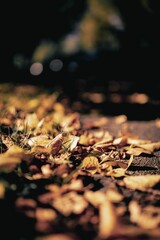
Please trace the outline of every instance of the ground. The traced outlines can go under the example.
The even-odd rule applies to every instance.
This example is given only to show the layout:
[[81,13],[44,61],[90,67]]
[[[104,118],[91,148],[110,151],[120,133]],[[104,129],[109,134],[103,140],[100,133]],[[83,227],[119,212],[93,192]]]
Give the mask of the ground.
[[[48,92],[33,86],[18,86],[2,85],[1,92],[0,140],[1,144],[0,165],[0,199],[1,221],[1,233],[6,239],[27,240],[71,240],[90,239],[96,240],[107,239],[111,240],[134,239],[155,240],[160,238],[160,149],[160,121],[158,117],[151,120],[131,120],[124,114],[109,116],[102,114],[102,111],[98,112],[95,108],[90,111],[83,111],[84,104],[91,104],[83,100],[83,104],[79,101],[69,106],[67,98],[59,97],[58,92]],[[102,95],[94,95],[94,99],[101,99]]]

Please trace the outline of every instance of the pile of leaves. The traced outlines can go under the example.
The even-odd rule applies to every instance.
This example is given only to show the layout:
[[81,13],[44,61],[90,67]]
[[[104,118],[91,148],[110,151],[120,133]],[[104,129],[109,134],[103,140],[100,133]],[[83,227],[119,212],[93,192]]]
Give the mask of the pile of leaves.
[[[57,92],[49,93],[39,91],[35,86],[27,86],[23,87],[17,86],[10,90],[6,90],[1,93],[0,106],[1,111],[0,120],[0,199],[2,226],[7,227],[6,237],[10,234],[17,239],[56,240],[95,239],[160,239],[160,208],[159,204],[160,198],[160,173],[143,175],[137,174],[132,175],[130,169],[137,156],[146,156],[151,159],[160,147],[160,141],[153,141],[149,139],[143,139],[129,131],[127,127],[127,117],[123,115],[112,117],[112,126],[119,128],[118,134],[114,135],[107,127],[111,121],[110,117],[102,116],[95,117],[89,115],[85,118],[78,112],[74,112],[66,103],[65,99],[59,100]],[[159,128],[159,118],[154,123]]]

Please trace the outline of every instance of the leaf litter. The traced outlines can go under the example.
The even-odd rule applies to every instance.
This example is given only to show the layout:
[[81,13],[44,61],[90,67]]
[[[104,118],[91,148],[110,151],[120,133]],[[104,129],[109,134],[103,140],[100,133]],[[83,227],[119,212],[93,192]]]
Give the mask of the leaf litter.
[[[116,116],[112,118],[112,123],[120,131],[115,135],[107,127],[111,119],[103,116],[98,116],[98,120],[90,118],[84,121],[82,114],[75,112],[58,99],[58,93],[41,93],[33,87],[27,86],[22,95],[17,86],[14,90],[1,94],[0,134],[1,151],[0,156],[0,201],[9,203],[16,219],[26,218],[28,222],[32,221],[32,226],[29,233],[21,231],[20,227],[16,230],[21,232],[21,237],[27,239],[60,239],[95,239],[159,239],[160,235],[160,178],[159,174],[132,175],[130,169],[135,163],[138,156],[152,159],[154,155],[160,148],[160,141],[154,141],[140,137],[128,129],[128,121],[125,115]],[[107,182],[109,178],[112,183],[105,188],[96,178]],[[3,216],[7,216],[9,209],[5,208]],[[157,119],[154,124],[159,127]],[[16,227],[13,223],[9,228]],[[12,195],[13,201],[8,197]],[[24,226],[20,225],[24,231]]]

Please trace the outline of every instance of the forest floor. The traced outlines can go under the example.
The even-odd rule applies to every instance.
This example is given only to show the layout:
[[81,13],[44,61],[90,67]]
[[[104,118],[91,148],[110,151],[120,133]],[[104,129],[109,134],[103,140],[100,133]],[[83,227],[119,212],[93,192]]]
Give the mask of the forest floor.
[[[129,119],[125,114],[107,115],[93,107],[93,102],[99,104],[104,97],[100,94],[83,95],[85,100],[88,95],[94,102],[77,101],[70,106],[67,97],[60,97],[57,91],[48,92],[32,85],[18,86],[3,84],[0,87],[1,94],[0,99],[0,191],[1,234],[5,240],[11,239],[22,240],[100,240],[106,239],[113,240],[156,240],[160,239],[160,121],[158,117],[154,119],[140,120],[135,115],[135,120]],[[145,96],[141,94],[140,101],[145,101]]]

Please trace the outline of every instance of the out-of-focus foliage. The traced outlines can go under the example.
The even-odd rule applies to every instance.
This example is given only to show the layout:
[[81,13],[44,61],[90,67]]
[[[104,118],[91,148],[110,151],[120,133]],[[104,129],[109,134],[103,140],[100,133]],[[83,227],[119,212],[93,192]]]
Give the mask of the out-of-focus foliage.
[[[121,36],[130,28],[130,31],[134,30],[132,38],[141,38],[140,41],[144,41],[144,44],[147,44],[147,39],[142,39],[146,36],[134,36],[134,32],[136,32],[137,22],[141,20],[137,13],[146,15],[149,20],[150,15],[154,15],[154,5],[148,0],[131,1],[129,5],[134,7],[131,14],[131,9],[126,1],[95,0],[87,0],[84,5],[84,7],[79,8],[79,17],[75,17],[73,13],[74,11],[78,12],[79,4],[72,1],[64,1],[56,2],[54,7],[57,9],[57,25],[61,19],[62,24],[59,25],[59,32],[55,31],[55,25],[58,29],[58,25],[56,26],[54,17],[52,23],[52,15],[50,18],[51,22],[48,22],[48,26],[44,26],[49,29],[48,34],[42,27],[41,31],[47,34],[42,34],[43,38],[39,36],[37,43],[32,52],[30,57],[32,62],[38,61],[43,62],[57,54],[73,54],[82,51],[89,52],[93,52],[105,49],[117,50],[121,48],[122,40]],[[15,66],[21,68],[26,62],[21,55],[21,59],[15,56],[14,61]],[[135,13],[135,18],[133,19],[129,15]],[[50,6],[47,2],[45,8],[49,8]],[[141,21],[139,26],[143,27]],[[53,14],[54,16],[55,9],[53,9]],[[72,15],[66,19],[69,14]],[[36,17],[36,11],[35,13],[35,19]],[[61,17],[63,12],[63,18]],[[139,29],[137,29],[138,34]],[[19,62],[21,60],[21,65]],[[50,27],[53,26],[53,29]]]

